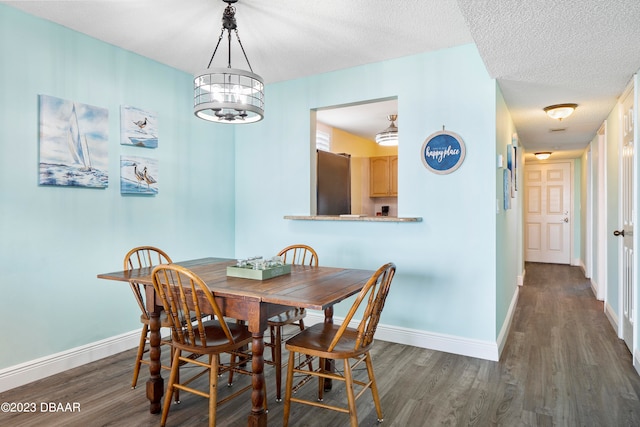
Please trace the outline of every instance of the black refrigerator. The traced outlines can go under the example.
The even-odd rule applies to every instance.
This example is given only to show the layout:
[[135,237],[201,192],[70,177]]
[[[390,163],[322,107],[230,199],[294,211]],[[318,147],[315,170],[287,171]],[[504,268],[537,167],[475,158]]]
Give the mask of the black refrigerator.
[[350,155],[342,153],[338,154],[321,150],[317,150],[317,215],[330,215],[351,214],[351,180]]

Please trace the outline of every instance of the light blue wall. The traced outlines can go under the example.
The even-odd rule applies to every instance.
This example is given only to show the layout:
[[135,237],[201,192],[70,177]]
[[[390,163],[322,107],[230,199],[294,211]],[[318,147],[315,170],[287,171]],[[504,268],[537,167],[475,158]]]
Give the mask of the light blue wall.
[[[139,328],[138,310],[127,284],[98,280],[95,274],[122,269],[122,257],[131,246],[151,244],[165,248],[176,260],[211,255],[234,256],[234,153],[232,128],[212,125],[195,119],[191,111],[192,76],[4,6],[0,6],[0,252],[0,319],[4,332],[0,336],[0,369]],[[38,186],[38,94],[45,94],[109,109],[109,186],[105,190]],[[122,197],[119,188],[119,160],[121,153],[158,158],[160,191],[156,197]],[[157,112],[159,123],[159,148],[152,150],[121,146],[119,141],[120,107],[123,103]]]
[[[586,208],[592,208],[592,227],[591,231],[592,237],[592,258],[591,262],[592,270],[592,275],[591,280],[595,282],[600,290],[605,285],[606,281],[599,280],[601,273],[607,270],[600,267],[598,261],[598,254],[603,244],[606,248],[606,242],[601,242],[598,236],[599,210],[599,204],[603,202],[605,195],[595,194],[591,200],[591,206]],[[599,186],[606,181],[604,176],[599,172],[598,166],[600,159],[604,155],[599,146],[599,137],[597,133],[590,143],[591,157],[590,155],[591,167],[591,175],[592,181],[591,185],[594,193],[598,191]],[[585,161],[582,166],[585,170],[589,168]]]
[[607,126],[605,146],[606,156],[606,166],[607,216],[607,252],[607,293],[605,302],[618,318],[620,317],[618,300],[619,296],[618,283],[619,243],[620,238],[613,236],[613,230],[618,230],[620,222],[618,217],[619,191],[619,173],[618,162],[620,138],[621,138],[620,130],[622,126],[620,122],[619,111],[617,105],[612,111],[607,118]]
[[[266,119],[254,125],[236,128],[236,252],[238,256],[268,255],[291,243],[304,242],[316,247],[322,264],[372,269],[393,260],[399,268],[382,317],[385,324],[452,336],[495,342],[496,334],[496,131],[495,81],[489,77],[474,45],[468,45],[270,85],[266,93]],[[310,109],[393,96],[398,97],[399,155],[399,216],[421,216],[421,223],[318,222],[284,220],[283,215],[310,214]],[[422,143],[431,133],[441,130],[443,126],[463,137],[467,148],[466,158],[461,168],[449,175],[436,175],[424,168],[420,156]],[[346,303],[336,309],[337,316],[345,313]]]
[[[588,208],[587,203],[587,192],[589,191],[588,184],[588,170],[590,166],[591,158],[591,154],[589,150],[585,150],[580,159],[581,160],[580,164],[579,177],[581,186],[580,187],[580,222],[581,220],[580,229],[580,235],[585,237],[580,240],[580,250],[582,255],[580,259],[583,266],[587,266],[586,240],[587,226],[588,228],[587,219],[587,212]],[[591,263],[591,260],[587,261]]]
[[[18,317],[29,338],[5,333],[0,340],[0,355],[0,368],[20,363],[133,330],[139,327],[135,308],[127,286],[97,279],[95,274],[120,269],[124,252],[138,244],[154,244],[167,249],[175,260],[209,255],[239,257],[272,254],[289,243],[304,242],[317,248],[322,264],[372,269],[393,260],[399,269],[381,321],[385,324],[441,336],[494,343],[516,283],[513,267],[497,276],[497,256],[510,254],[510,246],[497,247],[496,206],[496,146],[503,138],[496,135],[496,87],[473,44],[266,86],[266,119],[254,125],[233,127],[196,121],[191,111],[191,76],[8,7],[0,6],[0,86],[2,113],[0,122],[0,265],[3,275],[0,315],[6,326]],[[317,222],[284,220],[283,215],[311,213],[310,110],[314,108],[398,96],[400,137],[399,158],[399,215],[423,217],[420,223]],[[105,190],[38,187],[38,94],[46,94],[109,109],[109,187]],[[462,167],[450,175],[435,175],[423,167],[419,154],[424,139],[444,126],[462,136],[468,151]],[[122,197],[119,192],[119,158],[121,154],[156,157],[160,164],[160,193],[155,197]],[[119,110],[124,103],[157,112],[160,123],[160,147],[155,151],[119,145]],[[514,223],[508,212],[507,222],[500,225],[500,241],[506,241]],[[345,303],[335,310],[338,317],[346,312]]]
[[[523,161],[524,149],[519,146],[518,138],[513,139],[516,131],[502,94],[497,86],[496,91],[497,106],[496,135],[496,153],[503,156],[503,167],[497,167],[497,158],[495,167],[496,195],[495,205],[499,206],[499,212],[496,211],[496,270],[497,274],[496,291],[496,332],[499,334],[507,318],[509,309],[513,301],[517,286],[517,277],[524,275],[524,269],[522,235],[522,223],[523,177]],[[511,197],[511,208],[505,211],[503,200],[504,193],[503,184],[503,176],[504,170],[507,166],[507,147],[510,143],[516,146],[518,158],[516,172],[517,185],[515,193],[515,197]]]
[[582,187],[587,184],[582,180],[582,158],[577,158],[573,160],[573,175],[574,188],[572,189],[573,197],[573,213],[574,211],[572,228],[573,238],[573,246],[574,250],[571,262],[574,266],[576,262],[582,263],[584,267],[584,255],[582,242],[583,240],[583,229],[582,204],[583,192]]

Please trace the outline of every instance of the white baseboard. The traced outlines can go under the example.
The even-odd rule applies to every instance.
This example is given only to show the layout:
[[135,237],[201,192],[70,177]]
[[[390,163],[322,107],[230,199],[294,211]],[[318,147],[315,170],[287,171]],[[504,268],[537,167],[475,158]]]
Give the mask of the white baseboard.
[[589,279],[590,287],[594,296],[598,299],[597,290],[597,284],[593,281],[595,280]]
[[[376,333],[376,339],[401,344],[477,358],[494,361],[499,361],[499,352],[497,343],[493,342],[464,338],[443,334],[433,333],[425,331],[379,324]],[[320,312],[308,311],[305,321],[306,326],[324,322],[324,314]],[[338,324],[344,318],[334,317]],[[356,327],[355,321],[351,326]]]
[[498,336],[497,342],[498,348],[498,359],[494,360],[499,360],[500,355],[501,355],[507,340],[508,335],[510,330],[519,297],[520,288],[516,286],[514,294],[511,301],[507,315],[502,327]]
[[[516,309],[519,296],[519,288],[516,287],[507,315],[496,342],[485,341],[429,332],[425,331],[379,324],[376,333],[376,339],[406,345],[483,359],[498,362],[505,345]],[[311,325],[325,321],[323,312],[308,311],[305,324]],[[352,327],[356,327],[355,321],[353,323]],[[335,318],[339,321],[344,318]]]
[[598,295],[599,284],[592,278],[590,280],[590,286],[593,293],[596,299],[600,301],[603,301],[604,299],[603,297]]
[[[0,370],[0,393],[97,360],[134,348],[138,345],[140,330],[130,332],[23,363]],[[494,361],[498,361],[508,335],[518,298],[520,289],[516,288],[507,316],[496,342],[477,340],[413,329],[380,324],[376,333],[376,338],[385,341]],[[320,312],[308,311],[305,323],[311,325],[324,322],[324,314]],[[344,319],[336,318],[338,322]]]
[[618,337],[619,338],[623,338],[620,334],[618,320],[618,318],[615,312],[611,306],[607,303],[605,303],[604,307],[604,311],[607,318],[612,326]]
[[9,367],[0,370],[0,392],[24,385],[97,360],[107,357],[138,346],[140,335],[140,329],[134,331],[85,345]]

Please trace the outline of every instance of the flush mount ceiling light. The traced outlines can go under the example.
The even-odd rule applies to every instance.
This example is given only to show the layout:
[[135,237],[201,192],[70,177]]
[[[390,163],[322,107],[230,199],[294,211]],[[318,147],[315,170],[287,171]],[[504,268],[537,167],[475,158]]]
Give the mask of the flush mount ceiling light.
[[550,152],[537,152],[536,154],[535,152],[535,157],[540,160],[545,160],[549,158],[552,153]]
[[570,116],[577,107],[577,104],[571,103],[567,103],[563,104],[559,104],[548,106],[543,109],[547,115],[551,118],[556,119],[560,121]]
[[[256,122],[264,118],[264,83],[262,78],[253,72],[240,38],[239,39],[235,15],[235,8],[231,5],[239,0],[223,0],[227,5],[223,13],[222,22],[222,30],[207,69],[194,77],[194,114],[202,119],[214,122],[239,124]],[[231,68],[231,31],[234,32],[250,71]],[[228,51],[228,64],[226,68],[210,68],[224,35],[227,31]]]
[[395,122],[397,119],[397,115],[388,115],[387,118],[391,123],[386,129],[376,134],[375,140],[379,145],[384,146],[393,146],[398,145],[398,129],[395,124]]

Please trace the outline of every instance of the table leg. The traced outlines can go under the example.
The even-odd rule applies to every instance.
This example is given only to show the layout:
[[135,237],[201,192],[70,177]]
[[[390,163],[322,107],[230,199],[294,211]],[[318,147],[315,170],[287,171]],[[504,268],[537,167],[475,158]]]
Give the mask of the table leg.
[[[333,318],[334,310],[332,306],[325,309],[324,314],[325,312],[325,317],[324,324],[333,324]],[[325,359],[325,370],[331,372],[335,372],[335,361],[331,359]],[[324,380],[324,391],[330,391],[332,388],[332,381],[329,377]]]
[[264,391],[265,385],[264,372],[264,359],[263,355],[264,349],[264,331],[257,333],[253,333],[252,348],[252,409],[248,421],[248,426],[253,427],[267,427],[267,414],[264,408],[264,404],[266,397]]
[[146,384],[147,397],[150,402],[150,413],[156,414],[161,412],[161,400],[164,390],[164,386],[163,379],[161,375],[161,366],[160,357],[161,353],[160,310],[155,310],[149,313],[150,317],[149,333],[150,351],[150,362],[149,367],[150,377]]

